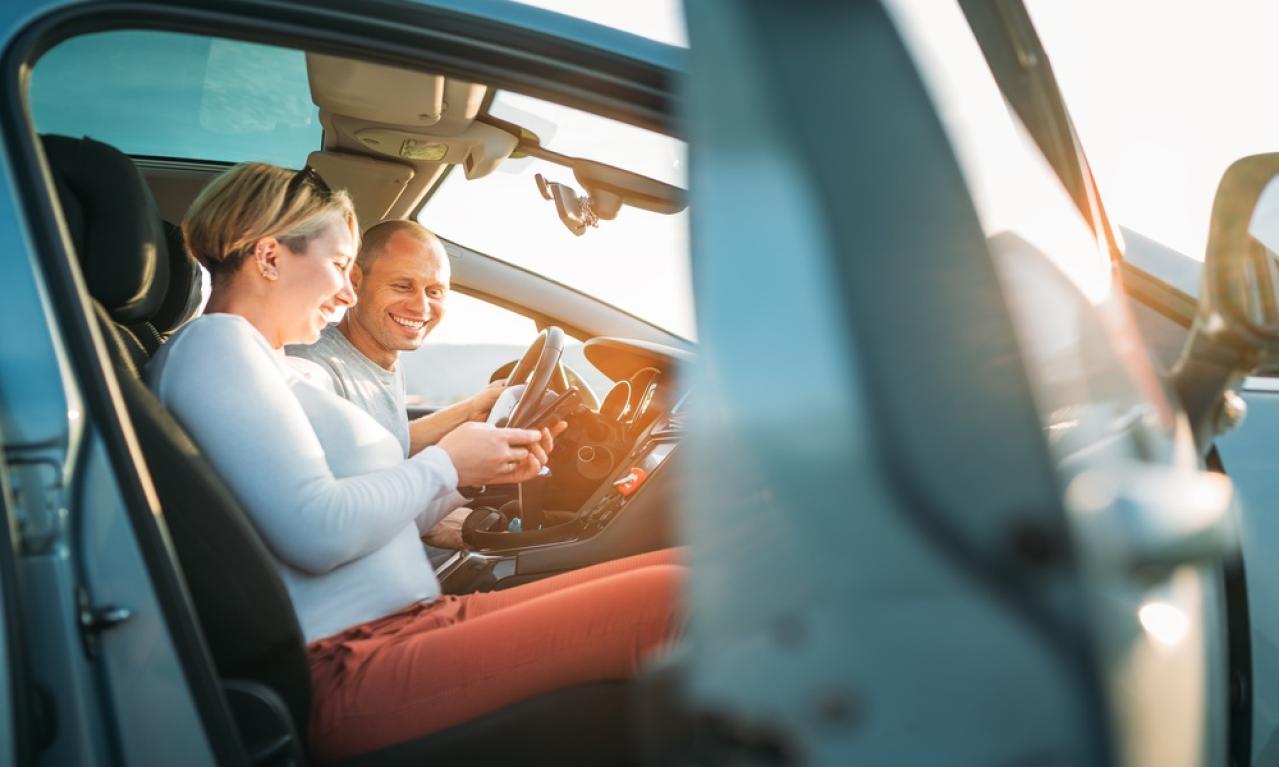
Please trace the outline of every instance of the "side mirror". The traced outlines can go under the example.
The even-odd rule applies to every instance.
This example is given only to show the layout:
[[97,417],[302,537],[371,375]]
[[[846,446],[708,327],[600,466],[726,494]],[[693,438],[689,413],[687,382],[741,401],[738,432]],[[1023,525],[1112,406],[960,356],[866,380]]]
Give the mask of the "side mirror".
[[1233,163],[1224,174],[1215,198],[1205,264],[1204,294],[1213,309],[1220,313],[1232,331],[1249,344],[1260,358],[1279,353],[1279,203],[1279,153],[1246,157]]
[[1214,200],[1198,312],[1182,355],[1170,376],[1190,417],[1198,445],[1206,451],[1213,437],[1230,429],[1244,418],[1244,403],[1233,390],[1240,380],[1263,364],[1279,358],[1279,153],[1245,157],[1232,164],[1224,173]]

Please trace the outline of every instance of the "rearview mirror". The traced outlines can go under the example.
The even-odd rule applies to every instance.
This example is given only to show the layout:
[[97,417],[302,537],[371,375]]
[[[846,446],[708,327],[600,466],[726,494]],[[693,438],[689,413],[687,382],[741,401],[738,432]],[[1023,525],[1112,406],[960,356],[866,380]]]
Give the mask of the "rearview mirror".
[[1214,199],[1199,307],[1186,346],[1170,377],[1189,415],[1199,446],[1206,450],[1213,437],[1226,431],[1243,418],[1244,403],[1231,389],[1247,374],[1268,363],[1279,360],[1279,153],[1242,157],[1225,171]]
[[510,157],[532,156],[571,169],[575,178],[587,194],[581,195],[564,184],[550,181],[539,174],[536,179],[538,190],[545,199],[554,201],[560,218],[573,233],[580,236],[590,226],[596,226],[599,220],[613,220],[624,205],[667,215],[683,212],[687,205],[685,190],[643,175],[588,159],[565,155],[543,147],[535,134],[522,127],[488,115],[481,115],[475,119],[505,131],[516,137],[519,144]]

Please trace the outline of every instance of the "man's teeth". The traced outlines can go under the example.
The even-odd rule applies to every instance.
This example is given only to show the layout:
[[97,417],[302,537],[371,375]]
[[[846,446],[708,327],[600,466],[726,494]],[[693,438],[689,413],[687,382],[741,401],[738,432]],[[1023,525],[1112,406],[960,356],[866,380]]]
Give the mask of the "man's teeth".
[[391,318],[398,324],[405,327],[415,329],[420,329],[425,325],[425,321],[419,321],[404,319],[391,314]]

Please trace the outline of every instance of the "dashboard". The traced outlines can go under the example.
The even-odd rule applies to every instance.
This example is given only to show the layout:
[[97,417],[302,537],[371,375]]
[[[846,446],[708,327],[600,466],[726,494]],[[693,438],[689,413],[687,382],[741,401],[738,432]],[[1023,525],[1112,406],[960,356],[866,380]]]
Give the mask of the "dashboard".
[[518,485],[489,489],[471,500],[472,517],[483,518],[463,534],[471,548],[453,555],[436,570],[446,594],[505,587],[548,575],[674,544],[669,509],[674,494],[673,465],[677,463],[684,404],[689,396],[680,373],[696,356],[685,350],[642,341],[607,337],[590,339],[583,347],[587,360],[614,382],[594,409],[584,407],[568,417],[568,428],[559,436],[543,476]]

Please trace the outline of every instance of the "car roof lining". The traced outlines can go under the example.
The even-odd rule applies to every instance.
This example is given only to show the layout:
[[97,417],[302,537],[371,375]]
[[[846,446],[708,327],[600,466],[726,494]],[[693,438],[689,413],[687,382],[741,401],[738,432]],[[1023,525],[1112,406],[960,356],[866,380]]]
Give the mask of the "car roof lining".
[[[351,47],[352,36],[324,36],[300,37],[301,28],[265,23],[256,29],[235,24],[233,15],[225,16],[213,10],[143,4],[131,9],[64,9],[48,14],[37,25],[41,39],[32,52],[30,65],[52,47],[81,34],[128,30],[152,30],[302,49],[310,59],[343,59],[367,72],[394,70],[400,73],[399,82],[419,82],[432,89],[441,80],[445,95],[473,88],[480,94],[478,108],[462,109],[465,119],[438,121],[438,130],[373,118],[383,109],[386,116],[394,116],[399,93],[390,87],[371,90],[374,111],[357,118],[320,107],[320,121],[324,129],[321,152],[378,156],[354,135],[370,127],[397,128],[429,138],[470,126],[474,115],[487,114],[498,88],[568,106],[673,136],[674,66],[682,63],[682,53],[653,42],[588,23],[573,22],[600,36],[588,35],[581,41],[556,37],[544,31],[551,16],[562,22],[557,13],[521,8],[516,15],[530,16],[534,26],[502,28],[502,20],[485,20],[505,43],[494,65],[475,56],[458,56],[458,50],[475,44],[458,36],[469,14],[443,8],[418,7],[401,11],[412,22],[386,28],[379,47]],[[420,210],[452,167],[452,163],[396,157],[393,161],[412,167],[412,179],[380,218],[407,218]],[[150,184],[160,175],[167,176],[167,191],[191,188],[207,168],[227,164],[193,158],[174,158],[163,174],[139,163]],[[311,89],[327,105],[341,104],[333,76],[320,73]],[[624,41],[628,59],[598,45],[606,38],[612,47]],[[339,177],[328,179],[335,187],[355,186],[338,170]],[[353,24],[370,21],[349,11],[344,14]],[[511,65],[511,57],[526,59],[522,65]],[[561,55],[566,47],[575,49],[572,56]],[[409,45],[399,37],[419,38]],[[144,159],[169,163],[169,157]],[[194,174],[181,183],[183,173]]]
[[[315,168],[332,186],[349,190],[361,222],[415,217],[455,166],[461,166],[468,180],[486,176],[517,149],[516,138],[486,118],[499,89],[470,80],[347,57],[339,57],[307,51],[308,83],[323,128],[322,147],[309,155],[305,163]],[[147,158],[136,158],[168,220],[178,220],[211,175],[230,166],[226,163],[189,158]],[[410,144],[439,151],[439,160],[403,156]],[[421,91],[426,95],[406,106],[404,92]]]

